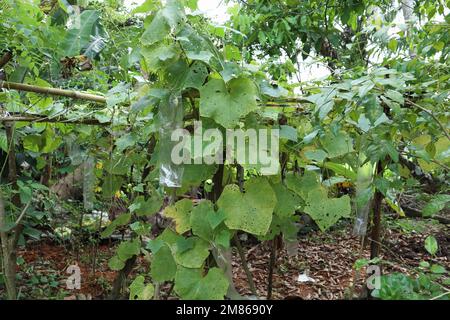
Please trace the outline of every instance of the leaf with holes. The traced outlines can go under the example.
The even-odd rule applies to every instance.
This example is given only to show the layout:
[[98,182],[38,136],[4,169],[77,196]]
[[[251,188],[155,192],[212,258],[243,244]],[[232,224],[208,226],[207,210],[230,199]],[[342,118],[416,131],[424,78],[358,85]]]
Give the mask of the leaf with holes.
[[326,230],[335,224],[340,218],[345,217],[349,217],[351,212],[350,197],[346,195],[340,198],[335,198],[329,199],[325,190],[319,190],[312,190],[308,195],[307,205],[304,210],[307,214],[308,213],[311,217],[317,224],[322,231]]
[[217,203],[220,209],[224,211],[226,217],[224,222],[229,229],[242,230],[255,235],[263,235],[267,233],[272,219],[272,214],[277,202],[276,196],[271,186],[265,178],[255,178],[246,182],[244,186],[245,190],[244,194],[241,193],[237,185],[227,185]]
[[293,191],[300,196],[304,200],[306,200],[310,191],[322,188],[321,187],[318,179],[318,175],[312,171],[306,171],[302,177],[298,177],[297,175],[292,174],[288,174],[285,180],[287,188]]
[[149,300],[153,297],[154,293],[154,288],[152,284],[145,284],[145,280],[144,276],[139,276],[131,283],[130,288],[130,294],[129,296],[130,300]]
[[209,72],[207,66],[203,63],[199,61],[195,61],[190,67],[184,84],[184,88],[191,88],[200,89],[205,82],[208,76]]

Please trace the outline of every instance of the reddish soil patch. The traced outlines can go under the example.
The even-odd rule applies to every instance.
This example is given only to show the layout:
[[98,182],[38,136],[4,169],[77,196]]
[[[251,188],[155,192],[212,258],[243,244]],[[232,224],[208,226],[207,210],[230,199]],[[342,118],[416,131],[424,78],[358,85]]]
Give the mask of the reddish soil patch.
[[[92,265],[92,261],[94,252],[93,248],[86,249],[82,249],[78,252],[69,249],[62,245],[44,242],[38,243],[28,244],[26,248],[19,251],[19,255],[24,259],[25,263],[17,270],[24,272],[25,276],[19,285],[26,287],[25,283],[34,274],[54,274],[58,280],[60,289],[68,291],[68,294],[80,295],[81,294],[88,298],[102,298],[106,293],[107,285],[111,283],[115,276],[116,272],[110,270],[107,264],[108,260],[114,253],[114,249],[106,245],[100,245],[97,250],[96,256],[97,264],[96,262],[95,274]],[[70,274],[65,272],[70,265],[79,265],[81,274],[81,290],[67,290],[66,281]],[[32,272],[26,271],[32,268]]]

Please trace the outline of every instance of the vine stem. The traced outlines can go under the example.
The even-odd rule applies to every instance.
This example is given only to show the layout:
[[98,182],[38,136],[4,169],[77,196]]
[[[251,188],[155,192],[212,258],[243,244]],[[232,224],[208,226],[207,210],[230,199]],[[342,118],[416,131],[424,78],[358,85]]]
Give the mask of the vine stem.
[[267,300],[269,300],[272,298],[273,284],[273,274],[276,258],[276,246],[277,248],[276,241],[276,236],[271,242],[271,248],[269,266],[268,284],[267,289]]
[[257,296],[257,293],[253,278],[248,266],[244,251],[237,234],[235,234],[233,238],[239,255],[241,260],[241,263],[246,274],[247,280],[251,291],[254,296]]

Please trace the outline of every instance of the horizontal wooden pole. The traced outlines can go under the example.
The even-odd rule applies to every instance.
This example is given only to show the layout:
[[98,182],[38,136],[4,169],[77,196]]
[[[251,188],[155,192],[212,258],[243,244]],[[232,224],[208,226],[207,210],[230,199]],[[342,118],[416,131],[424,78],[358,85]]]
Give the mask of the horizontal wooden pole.
[[[55,88],[44,87],[26,84],[11,82],[4,81],[0,81],[0,89],[3,88],[13,90],[29,92],[59,96],[69,97],[70,98],[91,101],[103,104],[107,103],[106,102],[106,98],[104,96],[91,94],[77,91]],[[267,103],[261,103],[261,105],[272,106],[278,106],[283,107],[287,106],[286,104],[293,103],[291,104],[302,103],[312,103],[306,99],[295,97],[279,99],[272,99]],[[188,98],[199,98],[200,96],[198,90],[190,90],[183,93],[183,97]],[[284,104],[286,105],[277,105],[279,104]]]
[[51,118],[38,116],[9,116],[1,117],[0,115],[0,122],[16,122],[23,121],[21,122],[51,123],[74,124],[94,125],[105,126],[110,124],[110,122],[101,123],[96,119],[84,119],[72,120],[60,117]]
[[75,99],[91,101],[94,102],[104,104],[106,103],[106,98],[103,96],[69,90],[54,88],[44,87],[26,84],[11,82],[4,81],[0,81],[0,89],[3,88],[21,91],[30,92],[41,94],[44,94],[67,97]]

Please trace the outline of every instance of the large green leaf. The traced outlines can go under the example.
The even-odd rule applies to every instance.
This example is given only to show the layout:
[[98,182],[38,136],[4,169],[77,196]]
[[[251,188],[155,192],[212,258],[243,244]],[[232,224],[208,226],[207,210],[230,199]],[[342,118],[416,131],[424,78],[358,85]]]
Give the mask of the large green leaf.
[[425,217],[431,217],[443,209],[444,209],[448,202],[450,202],[450,195],[445,194],[441,194],[433,197],[429,203],[422,209],[422,215]]
[[182,187],[177,190],[177,194],[181,195],[187,192],[190,187],[195,187],[199,185],[204,181],[212,177],[217,170],[218,166],[217,165],[197,164],[187,164],[183,165],[184,169]]
[[176,32],[181,28],[184,17],[184,11],[182,5],[180,1],[174,0],[168,0],[164,8],[157,12],[149,26],[147,27],[140,40],[143,45],[151,45],[162,40],[169,35],[170,31]]
[[175,203],[175,205],[166,208],[164,212],[165,216],[169,217],[175,220],[176,226],[176,230],[180,235],[191,229],[190,218],[190,214],[193,207],[192,201],[188,199],[183,199]]
[[167,22],[163,15],[159,11],[154,17],[152,21],[143,34],[140,40],[143,45],[149,46],[164,39],[168,34],[170,30],[170,27]]
[[310,160],[316,161],[320,163],[324,161],[328,156],[328,155],[324,150],[318,149],[316,150],[306,150],[304,153],[305,157]]
[[308,195],[307,205],[304,210],[307,213],[312,217],[322,231],[326,230],[335,224],[340,218],[345,217],[349,217],[351,212],[350,197],[346,195],[340,198],[328,198],[325,191],[320,189],[311,191]]
[[115,255],[108,261],[108,265],[111,270],[118,271],[124,268],[125,264],[125,262],[120,259],[117,255]]
[[226,294],[229,286],[228,281],[221,270],[217,268],[212,268],[205,277],[202,277],[202,270],[196,269],[179,268],[175,278],[175,291],[182,299],[189,300],[222,300]]
[[425,243],[424,245],[426,250],[432,255],[434,255],[438,250],[438,243],[435,237],[431,236],[429,236],[425,239]]
[[277,202],[276,196],[272,188],[266,179],[261,177],[252,179],[246,182],[244,186],[245,194],[241,193],[237,185],[227,185],[217,203],[219,207],[225,214],[225,225],[231,229],[242,230],[257,235],[263,235],[267,233],[272,219],[272,214]]
[[335,88],[325,88],[327,89],[323,89],[320,93],[312,95],[306,98],[308,100],[316,104],[316,112],[320,119],[323,120],[329,113],[333,108],[334,106],[334,98],[338,92]]
[[255,84],[251,80],[244,78],[240,78],[236,79],[233,79],[226,85],[223,80],[215,79],[211,80],[201,88],[200,113],[201,116],[211,118],[221,125],[226,128],[234,128],[237,124],[240,118],[257,109],[257,92]]
[[187,268],[200,268],[203,264],[206,259],[209,255],[209,243],[199,238],[195,237],[188,238],[188,239],[192,247],[187,249],[181,247],[179,243],[184,243],[179,241],[173,248],[175,261],[180,265]]
[[201,61],[209,65],[211,60],[214,56],[213,52],[215,47],[210,46],[210,41],[205,37],[198,33],[195,29],[188,25],[185,25],[184,27],[177,36],[177,39],[180,43],[188,59],[194,60]]
[[154,214],[158,212],[162,206],[163,204],[163,200],[161,196],[154,191],[155,192],[152,192],[147,200],[144,199],[144,196],[139,196],[134,200],[132,205],[129,208],[131,212],[135,212],[139,216],[149,216]]
[[312,171],[306,171],[302,177],[292,174],[288,174],[285,179],[285,181],[287,188],[293,191],[300,196],[303,200],[307,200],[309,192],[313,190],[320,189],[321,187],[318,179],[318,175]]
[[214,231],[208,219],[208,216],[214,215],[214,210],[213,203],[208,200],[203,200],[193,209],[191,214],[190,221],[192,228],[193,234],[207,241],[213,240]]
[[341,132],[336,135],[330,133],[323,137],[321,141],[323,146],[328,153],[330,158],[338,157],[344,155],[353,151],[353,141],[345,132]]
[[111,222],[105,230],[101,233],[101,237],[104,238],[106,238],[112,235],[118,226],[123,226],[129,223],[129,222],[131,218],[131,213],[126,213],[128,214],[123,214],[119,215],[116,219]]
[[333,170],[336,173],[353,181],[356,181],[357,177],[357,174],[347,165],[331,162],[327,162],[322,166],[325,168]]
[[295,213],[295,209],[300,206],[304,205],[304,201],[295,193],[287,188],[281,183],[271,185],[276,195],[277,199],[277,204],[274,210],[275,214],[281,217],[286,217],[290,216]]
[[142,48],[141,52],[145,60],[148,69],[153,72],[156,72],[172,63],[173,59],[178,57],[180,52],[174,44],[157,43],[151,46],[146,47]]
[[131,283],[130,288],[130,297],[129,295],[130,300],[149,300],[153,297],[154,293],[154,288],[152,284],[145,284],[145,280],[144,276],[139,276]]
[[161,283],[165,281],[170,281],[174,279],[177,270],[177,266],[170,249],[165,243],[153,256],[151,265],[151,269],[150,273],[153,279]]
[[98,22],[100,16],[100,12],[96,10],[84,10],[76,20],[74,27],[68,31],[62,44],[61,43],[62,54],[70,57],[75,56],[80,54],[81,49],[90,43],[91,35],[94,35],[94,28]]
[[31,134],[27,135],[23,138],[23,142],[24,148],[33,152],[50,153],[54,151],[59,147],[62,142],[62,138],[56,135],[54,131],[49,127],[40,135],[36,134]]
[[135,255],[138,255],[140,252],[140,248],[141,244],[139,239],[135,239],[135,240],[126,241],[121,243],[118,248],[117,251],[117,256],[118,256],[120,260],[125,261]]
[[26,150],[29,150],[36,153],[40,152],[41,147],[42,143],[42,139],[40,135],[33,134],[29,134],[23,138],[23,145]]
[[194,88],[199,90],[202,87],[206,80],[209,73],[207,66],[203,63],[199,61],[195,61],[190,67],[184,84],[184,88]]
[[157,240],[160,240],[164,242],[172,248],[176,245],[177,241],[182,237],[171,229],[170,228],[166,228],[157,238]]
[[123,178],[119,176],[115,175],[107,174],[102,185],[102,196],[106,199],[111,199],[111,197],[113,197],[116,192],[120,190],[123,180]]

